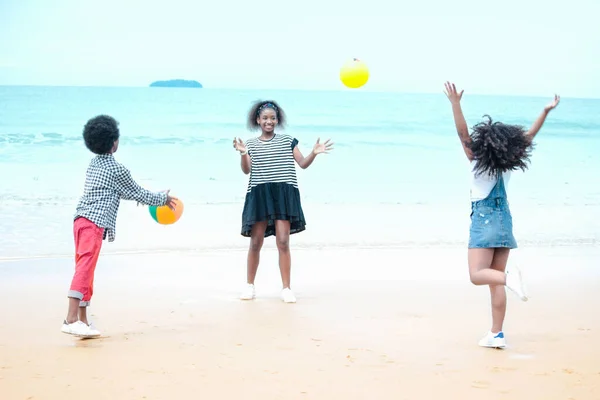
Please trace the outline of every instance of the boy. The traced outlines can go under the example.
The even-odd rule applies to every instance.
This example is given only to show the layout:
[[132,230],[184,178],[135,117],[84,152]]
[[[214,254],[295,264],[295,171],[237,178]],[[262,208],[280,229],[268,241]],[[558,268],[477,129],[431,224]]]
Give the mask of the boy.
[[91,161],[86,173],[84,192],[77,206],[74,218],[75,260],[76,260],[75,273],[68,293],[69,301],[68,313],[60,331],[64,333],[86,338],[100,336],[100,332],[92,327],[88,322],[86,308],[90,303],[93,292],[93,282],[95,269],[103,240],[107,238],[109,242],[114,241],[116,220],[120,200],[134,200],[142,204],[158,206],[166,205],[174,210],[176,198],[169,196],[168,191],[155,193],[140,187],[132,178],[129,170],[115,160],[113,156],[118,148],[120,134],[117,121],[110,116],[100,115],[89,120],[84,127],[83,136],[87,148],[96,155]]

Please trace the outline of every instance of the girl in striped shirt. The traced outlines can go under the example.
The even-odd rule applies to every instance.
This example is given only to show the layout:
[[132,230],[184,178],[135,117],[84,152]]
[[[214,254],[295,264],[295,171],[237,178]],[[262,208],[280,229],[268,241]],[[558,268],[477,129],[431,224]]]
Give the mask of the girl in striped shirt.
[[284,112],[275,101],[258,101],[253,104],[248,115],[248,129],[253,130],[261,130],[261,135],[244,142],[238,138],[234,138],[233,147],[241,154],[241,169],[246,174],[250,174],[242,217],[242,235],[251,239],[247,260],[247,285],[241,295],[241,300],[250,300],[255,298],[254,282],[259,264],[260,253],[265,237],[275,236],[279,255],[279,263],[283,287],[281,294],[282,300],[287,303],[296,303],[296,298],[290,287],[291,259],[289,245],[289,235],[305,231],[305,221],[296,177],[295,162],[304,170],[310,166],[318,154],[329,152],[334,144],[328,140],[321,144],[319,138],[310,154],[305,157],[298,147],[298,140],[288,135],[275,133],[275,126],[285,127],[286,118]]

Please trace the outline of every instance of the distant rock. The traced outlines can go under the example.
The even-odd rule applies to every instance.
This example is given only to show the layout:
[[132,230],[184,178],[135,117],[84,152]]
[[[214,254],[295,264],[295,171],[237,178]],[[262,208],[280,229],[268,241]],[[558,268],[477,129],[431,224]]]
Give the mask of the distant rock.
[[171,80],[156,81],[151,83],[149,87],[155,87],[188,88],[202,88],[203,86],[198,81],[192,80],[175,79]]

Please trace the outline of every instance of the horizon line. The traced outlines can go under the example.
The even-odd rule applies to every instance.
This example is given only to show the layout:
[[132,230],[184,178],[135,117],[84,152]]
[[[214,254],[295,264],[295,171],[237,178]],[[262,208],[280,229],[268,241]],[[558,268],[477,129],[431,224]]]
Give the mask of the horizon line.
[[[168,89],[195,90],[221,90],[244,91],[285,91],[308,92],[355,92],[378,93],[390,93],[416,95],[423,95],[438,94],[438,91],[411,91],[393,90],[373,89],[365,88],[351,89],[342,87],[337,89],[333,88],[322,88],[324,89],[312,88],[308,89],[302,88],[282,87],[278,88],[236,87],[221,87],[217,86],[209,87],[203,85],[201,88],[173,87],[151,87],[150,84],[146,85],[91,85],[87,84],[79,85],[49,84],[0,84],[0,87],[31,87],[66,88],[111,88],[116,89],[121,88],[163,90]],[[545,98],[548,96],[529,94],[518,94],[471,92],[470,95],[480,96],[501,97]],[[586,96],[560,96],[564,99],[587,100],[600,100],[600,97]],[[440,90],[439,95],[444,93]]]

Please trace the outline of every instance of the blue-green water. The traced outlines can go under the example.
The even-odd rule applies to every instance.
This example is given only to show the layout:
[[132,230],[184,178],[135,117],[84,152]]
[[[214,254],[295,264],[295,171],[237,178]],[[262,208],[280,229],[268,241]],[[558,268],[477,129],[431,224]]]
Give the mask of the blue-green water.
[[[329,155],[320,155],[308,170],[297,170],[303,201],[321,204],[359,204],[364,207],[377,207],[382,204],[444,206],[451,204],[468,206],[468,165],[456,135],[449,103],[441,91],[439,95],[384,93],[357,91],[323,92],[297,91],[249,91],[204,89],[41,87],[0,87],[0,200],[4,216],[1,237],[10,240],[11,228],[24,223],[29,212],[43,213],[46,206],[63,209],[66,215],[72,212],[83,185],[85,170],[92,155],[85,148],[81,136],[83,126],[89,118],[102,113],[113,115],[120,123],[122,137],[117,159],[126,165],[141,184],[151,189],[169,188],[186,202],[186,211],[206,204],[239,204],[240,212],[247,180],[239,168],[239,156],[230,145],[234,137],[248,138],[255,134],[245,129],[247,111],[253,99],[276,99],[288,115],[288,126],[285,131],[299,139],[301,151],[308,153],[318,137],[335,141],[335,150]],[[563,98],[559,107],[551,113],[538,137],[530,171],[516,174],[509,187],[510,200],[522,207],[580,207],[600,205],[600,100]],[[474,125],[485,113],[501,121],[530,125],[550,98],[476,96],[465,93],[463,106],[469,124]],[[14,212],[25,207],[37,207],[26,213]],[[370,218],[366,214],[351,218]]]

